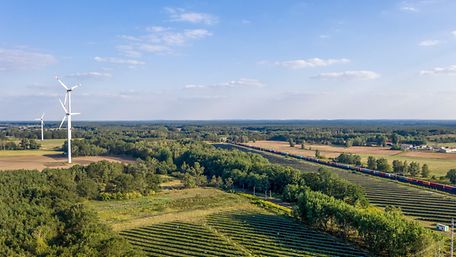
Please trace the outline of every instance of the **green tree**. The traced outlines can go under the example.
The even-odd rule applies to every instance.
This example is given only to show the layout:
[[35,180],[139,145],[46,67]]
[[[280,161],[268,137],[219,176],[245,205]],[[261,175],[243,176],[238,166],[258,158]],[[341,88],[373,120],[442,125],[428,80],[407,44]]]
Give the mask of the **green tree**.
[[409,169],[408,170],[410,174],[412,177],[416,177],[420,172],[421,168],[419,163],[415,162],[411,162],[409,166]]
[[399,144],[401,140],[401,136],[399,134],[393,133],[391,137],[392,143],[395,145]]
[[447,178],[449,179],[451,183],[456,184],[456,169],[452,169],[448,171],[446,175],[446,179]]
[[393,172],[395,173],[402,174],[404,173],[404,163],[402,161],[398,160],[393,160],[392,164],[393,168]]
[[353,140],[352,139],[348,139],[347,141],[346,139],[345,146],[345,147],[349,148],[349,147],[353,146]]
[[389,164],[387,159],[385,158],[381,158],[377,160],[377,168],[379,171],[383,171],[386,172],[391,170],[391,168]]
[[217,177],[214,175],[213,175],[209,182],[209,185],[213,187],[217,187]]
[[301,149],[305,149],[305,145],[303,141],[301,144]]
[[232,178],[230,177],[226,179],[225,182],[225,189],[227,190],[231,190],[233,187],[234,182]]
[[373,156],[369,156],[368,159],[367,163],[368,165],[368,169],[375,170],[377,169],[377,161]]
[[197,185],[195,178],[195,177],[188,173],[185,173],[182,178],[182,182],[185,188],[195,188]]
[[295,143],[293,139],[291,138],[290,137],[288,141],[289,143],[290,148],[291,147],[295,147]]
[[430,173],[429,166],[427,164],[423,164],[422,168],[421,169],[421,176],[425,178],[427,178],[428,177]]
[[319,150],[316,150],[315,152],[315,156],[317,159],[321,159],[322,158],[321,154]]

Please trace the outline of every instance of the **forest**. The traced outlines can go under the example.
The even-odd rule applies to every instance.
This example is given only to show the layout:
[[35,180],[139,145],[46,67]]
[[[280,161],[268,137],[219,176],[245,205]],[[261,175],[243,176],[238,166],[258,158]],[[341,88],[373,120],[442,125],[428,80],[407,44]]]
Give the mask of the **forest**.
[[[76,254],[103,256],[133,256],[142,254],[100,222],[92,212],[83,205],[85,200],[108,201],[136,198],[149,195],[160,190],[160,175],[170,175],[181,179],[186,188],[212,186],[232,192],[240,191],[265,196],[274,195],[296,206],[293,211],[295,218],[316,229],[322,230],[355,243],[375,254],[385,256],[409,256],[438,247],[443,240],[439,235],[404,217],[400,210],[393,208],[379,209],[369,203],[362,188],[324,169],[314,172],[303,172],[294,168],[271,163],[260,155],[233,150],[221,149],[190,136],[213,128],[194,129],[185,136],[183,129],[170,129],[159,126],[153,133],[148,129],[124,127],[110,128],[102,127],[82,130],[79,138],[74,141],[74,156],[107,155],[123,155],[133,157],[136,161],[129,164],[113,163],[102,161],[83,166],[77,165],[67,169],[46,169],[42,172],[30,171],[9,171],[0,174],[2,212],[0,254],[5,255],[48,256],[72,256]],[[355,155],[340,156],[340,161],[357,164],[359,160]],[[383,163],[374,160],[377,167]]]

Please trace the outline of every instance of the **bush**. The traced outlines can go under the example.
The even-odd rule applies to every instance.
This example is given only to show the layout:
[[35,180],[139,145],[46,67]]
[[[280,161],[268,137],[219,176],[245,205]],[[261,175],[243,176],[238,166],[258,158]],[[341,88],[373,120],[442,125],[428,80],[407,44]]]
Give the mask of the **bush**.
[[143,195],[138,192],[129,192],[123,193],[119,192],[113,193],[106,192],[102,192],[99,196],[99,200],[105,201],[112,200],[125,200],[138,198],[142,196]]

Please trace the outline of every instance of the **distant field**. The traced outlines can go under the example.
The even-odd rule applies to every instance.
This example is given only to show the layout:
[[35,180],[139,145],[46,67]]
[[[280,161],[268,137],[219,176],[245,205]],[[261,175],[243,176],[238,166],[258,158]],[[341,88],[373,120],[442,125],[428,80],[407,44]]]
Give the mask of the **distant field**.
[[314,230],[290,218],[275,215],[253,205],[246,199],[237,195],[210,188],[197,188],[195,189],[171,190],[162,192],[155,195],[131,200],[113,201],[106,202],[90,201],[86,203],[89,207],[95,209],[102,220],[111,226],[138,248],[143,249],[148,256],[277,256],[366,256],[366,253],[329,235]]
[[[67,160],[62,151],[41,149],[39,150],[22,150],[0,151],[0,170],[34,169],[41,170],[48,168],[64,168],[69,166],[66,162]],[[73,157],[73,164],[87,165],[93,162],[104,160],[119,162],[129,162],[134,161],[133,159],[124,157],[104,156],[86,156],[82,157]],[[52,149],[58,145],[60,147],[60,143],[57,139],[44,143],[45,149]]]
[[315,150],[319,150],[324,157],[329,158],[337,157],[341,153],[351,153],[360,155],[366,164],[368,156],[373,156],[380,159],[382,157],[388,159],[390,163],[394,160],[407,160],[408,162],[415,161],[421,164],[427,163],[431,170],[431,175],[442,176],[446,174],[449,169],[456,168],[456,153],[436,153],[428,152],[406,151],[390,150],[386,147],[366,147],[354,146],[349,148],[334,146],[305,144],[305,150],[301,149],[299,144],[294,147],[295,148],[290,147],[288,142],[274,141],[257,141],[248,143],[249,145],[277,150],[305,156],[315,156]]
[[41,145],[41,150],[59,150],[63,145],[66,140],[67,139],[47,139],[43,141],[39,141],[39,142]]

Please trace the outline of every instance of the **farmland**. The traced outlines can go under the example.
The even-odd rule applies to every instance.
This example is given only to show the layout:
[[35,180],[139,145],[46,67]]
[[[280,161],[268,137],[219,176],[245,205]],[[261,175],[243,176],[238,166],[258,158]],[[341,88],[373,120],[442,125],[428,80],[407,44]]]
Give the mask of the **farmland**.
[[[433,225],[438,222],[450,223],[451,217],[455,217],[456,209],[456,200],[453,196],[448,196],[424,190],[410,186],[403,185],[397,182],[387,180],[366,175],[333,168],[325,167],[328,169],[337,173],[339,176],[363,187],[370,202],[380,207],[385,207],[389,205],[400,207],[405,214],[424,222],[429,225]],[[286,165],[305,171],[316,171],[323,166],[295,159],[282,157],[277,155],[270,154],[235,146],[217,145],[220,147],[234,147],[246,151],[251,151],[259,153],[274,163]]]
[[431,170],[431,175],[444,176],[449,169],[456,168],[456,154],[448,153],[421,152],[417,151],[407,151],[391,150],[387,147],[373,147],[353,146],[348,148],[339,146],[305,144],[305,149],[301,149],[299,144],[294,147],[290,147],[288,142],[278,141],[258,141],[247,143],[249,145],[282,151],[305,156],[315,156],[315,150],[319,150],[322,156],[328,158],[334,158],[343,153],[350,153],[360,155],[364,163],[367,163],[368,156],[373,156],[377,158],[386,158],[390,163],[394,160],[406,161],[410,162],[415,161],[421,164],[427,163]]
[[142,249],[150,256],[299,256],[364,256],[366,253],[327,234],[316,231],[290,218],[276,215],[249,203],[249,200],[241,196],[209,188],[198,188],[181,190],[166,190],[158,194],[137,199],[108,202],[102,202],[90,201],[86,203],[90,208],[95,209],[101,219],[116,230],[132,244]]
[[[37,150],[0,150],[0,170],[32,169],[41,170],[48,168],[63,168],[68,167],[67,160],[60,149],[64,143],[64,139],[47,139],[49,140],[40,141],[41,149]],[[73,158],[73,164],[86,165],[95,162],[103,160],[118,162],[132,162],[131,158],[108,156],[82,156]]]

